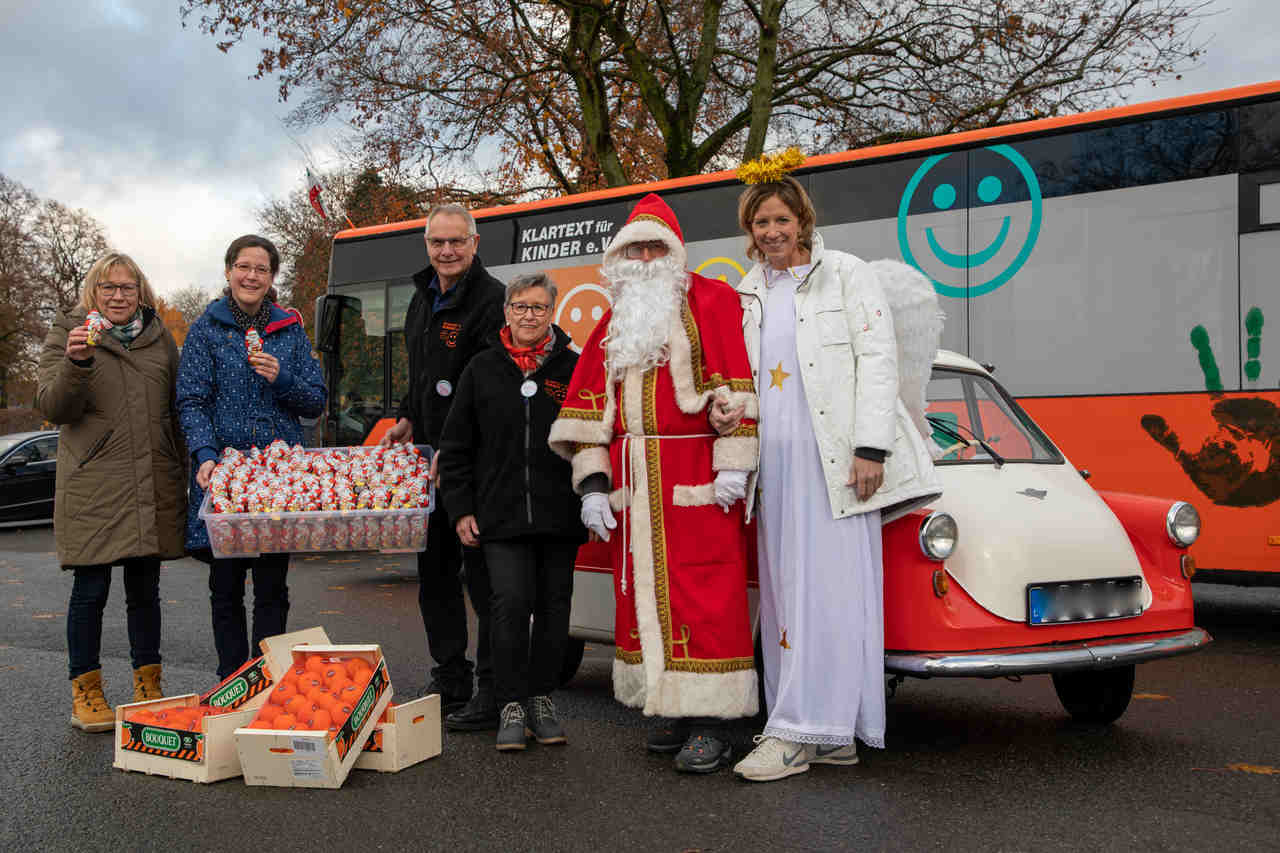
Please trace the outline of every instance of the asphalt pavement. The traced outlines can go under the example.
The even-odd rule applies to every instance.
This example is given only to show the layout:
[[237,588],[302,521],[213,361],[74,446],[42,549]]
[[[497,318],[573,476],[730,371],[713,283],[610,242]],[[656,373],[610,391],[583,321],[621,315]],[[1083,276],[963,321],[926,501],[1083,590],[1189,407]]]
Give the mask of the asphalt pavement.
[[[8,804],[0,841],[2,850],[404,850],[693,851],[820,850],[1280,850],[1280,589],[1196,585],[1197,622],[1216,638],[1207,651],[1139,666],[1135,698],[1126,714],[1110,727],[1076,726],[1062,711],[1048,679],[907,681],[889,704],[888,749],[861,749],[862,763],[854,767],[815,766],[806,774],[769,784],[745,784],[726,771],[707,778],[678,776],[667,759],[644,752],[645,719],[612,701],[609,646],[590,646],[577,678],[556,695],[570,744],[498,754],[490,733],[446,734],[443,755],[393,775],[354,770],[339,791],[247,787],[238,779],[203,785],[114,770],[112,735],[89,735],[69,727],[70,689],[66,676],[65,613],[71,578],[57,568],[51,527],[0,531],[0,721],[0,753],[5,757],[0,796]],[[417,606],[414,560],[377,554],[337,558],[295,557],[291,570],[291,629],[323,624],[333,641],[382,645],[398,702],[421,695],[427,681],[427,649]],[[164,676],[167,694],[204,691],[216,681],[205,567],[193,560],[167,563],[162,576]],[[107,608],[102,657],[109,700],[128,701],[130,680],[122,585],[117,581]],[[734,728],[737,749],[750,750],[755,722]]]

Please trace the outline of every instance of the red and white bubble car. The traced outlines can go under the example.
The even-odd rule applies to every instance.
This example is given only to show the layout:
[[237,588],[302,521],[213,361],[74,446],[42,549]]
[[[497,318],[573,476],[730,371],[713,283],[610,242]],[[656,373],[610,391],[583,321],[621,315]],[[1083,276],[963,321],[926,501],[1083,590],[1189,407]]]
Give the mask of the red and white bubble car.
[[[983,366],[957,353],[939,351],[927,391],[927,415],[939,456],[936,463],[945,493],[936,502],[884,526],[885,671],[894,680],[907,677],[998,677],[1049,674],[1064,708],[1077,720],[1104,724],[1119,718],[1130,702],[1137,663],[1203,649],[1212,639],[1194,624],[1189,547],[1200,535],[1200,517],[1189,502],[1096,490]],[[562,675],[567,680],[579,666],[585,641],[613,642],[613,594],[607,549],[588,545],[580,552],[571,620],[571,644]]]

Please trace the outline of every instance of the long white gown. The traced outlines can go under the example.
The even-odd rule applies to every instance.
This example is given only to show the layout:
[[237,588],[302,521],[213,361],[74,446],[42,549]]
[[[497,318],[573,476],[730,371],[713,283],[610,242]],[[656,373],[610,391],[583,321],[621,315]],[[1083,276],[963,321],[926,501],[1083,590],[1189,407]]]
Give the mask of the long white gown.
[[802,384],[796,346],[795,289],[809,269],[808,265],[779,273],[769,269],[761,343],[760,376],[761,443],[759,529],[761,636],[769,718],[763,734],[801,743],[844,745],[857,740],[883,749],[886,720],[883,672],[882,537],[878,510],[833,520],[818,448]]

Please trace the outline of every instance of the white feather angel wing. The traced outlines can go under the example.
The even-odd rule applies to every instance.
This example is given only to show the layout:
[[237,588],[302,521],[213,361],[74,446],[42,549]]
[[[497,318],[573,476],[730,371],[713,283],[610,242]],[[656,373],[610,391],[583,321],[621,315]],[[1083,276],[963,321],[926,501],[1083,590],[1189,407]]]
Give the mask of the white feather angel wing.
[[933,431],[925,419],[925,392],[930,376],[932,363],[939,347],[945,314],[940,309],[936,292],[931,282],[915,268],[893,259],[880,259],[869,264],[878,277],[892,313],[897,344],[899,383],[899,393],[913,421],[927,440]]

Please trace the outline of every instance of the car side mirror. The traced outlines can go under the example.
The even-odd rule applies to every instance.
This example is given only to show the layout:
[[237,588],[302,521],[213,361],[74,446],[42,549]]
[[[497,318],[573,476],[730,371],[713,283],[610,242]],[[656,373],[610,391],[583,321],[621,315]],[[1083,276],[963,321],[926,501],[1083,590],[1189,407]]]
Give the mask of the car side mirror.
[[1087,481],[1092,478],[1092,473],[1087,469],[1078,469],[1078,472],[1083,479]]

